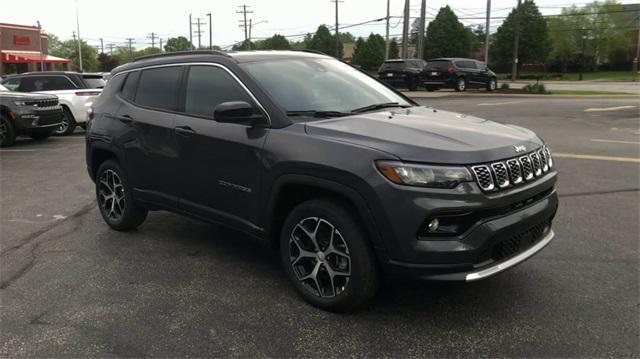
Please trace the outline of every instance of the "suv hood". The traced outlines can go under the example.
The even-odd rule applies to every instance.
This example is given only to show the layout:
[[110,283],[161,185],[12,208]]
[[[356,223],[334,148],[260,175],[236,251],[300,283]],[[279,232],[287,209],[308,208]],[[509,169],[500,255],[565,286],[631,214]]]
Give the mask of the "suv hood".
[[495,122],[475,117],[423,107],[412,107],[412,108],[361,114],[325,120],[308,122],[305,128],[309,135],[325,137],[375,149],[394,155],[404,161],[447,164],[473,164],[493,161],[517,156],[514,145],[524,145],[528,152],[542,145],[542,141],[531,131],[517,126],[500,124]]
[[25,99],[32,100],[42,100],[57,99],[57,96],[53,95],[45,94],[40,94],[23,92],[5,91],[0,91],[0,98],[4,99],[13,100],[21,100]]

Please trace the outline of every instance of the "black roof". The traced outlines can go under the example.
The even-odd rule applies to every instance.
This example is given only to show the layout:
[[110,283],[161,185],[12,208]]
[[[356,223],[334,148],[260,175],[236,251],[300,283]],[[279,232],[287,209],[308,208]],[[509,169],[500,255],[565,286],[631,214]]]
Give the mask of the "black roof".
[[83,73],[71,71],[42,71],[38,72],[29,72],[21,73],[17,74],[7,75],[7,77],[20,76],[31,76],[52,75],[77,75],[81,76],[90,75],[102,75],[99,73]]
[[303,50],[261,50],[259,51],[240,51],[236,52],[208,51],[191,51],[166,53],[143,56],[135,59],[131,62],[118,67],[112,71],[112,75],[122,71],[148,66],[149,64],[157,65],[168,64],[180,62],[219,62],[232,61],[236,63],[241,63],[261,61],[274,59],[295,58],[322,58],[330,56],[315,51]]
[[457,58],[453,57],[449,58],[444,58],[444,57],[442,58],[436,58],[426,60],[428,61],[459,61],[463,60],[470,61],[481,61],[479,60],[468,58]]

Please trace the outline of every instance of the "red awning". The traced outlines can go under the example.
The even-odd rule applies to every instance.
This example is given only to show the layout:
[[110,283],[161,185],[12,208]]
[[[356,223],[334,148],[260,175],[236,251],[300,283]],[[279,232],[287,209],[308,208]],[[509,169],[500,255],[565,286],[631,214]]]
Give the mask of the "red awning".
[[1,59],[3,63],[38,63],[42,61],[45,63],[70,63],[72,60],[57,57],[49,55],[42,55],[42,59],[40,53],[34,52],[7,52],[3,51]]

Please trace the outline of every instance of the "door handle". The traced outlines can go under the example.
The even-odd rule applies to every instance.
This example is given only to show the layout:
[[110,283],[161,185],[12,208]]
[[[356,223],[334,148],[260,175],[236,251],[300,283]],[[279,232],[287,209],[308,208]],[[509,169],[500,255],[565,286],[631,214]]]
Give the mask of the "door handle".
[[124,123],[130,123],[134,120],[133,119],[131,116],[127,115],[121,115],[119,116],[115,116],[117,117],[115,118]]
[[184,137],[187,137],[196,133],[195,131],[188,126],[178,126],[180,127],[175,127],[174,130],[175,133]]

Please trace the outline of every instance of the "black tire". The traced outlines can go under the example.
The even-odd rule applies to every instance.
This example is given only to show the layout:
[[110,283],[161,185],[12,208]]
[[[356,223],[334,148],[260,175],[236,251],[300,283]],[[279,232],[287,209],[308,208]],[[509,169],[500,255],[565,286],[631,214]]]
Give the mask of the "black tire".
[[86,131],[87,125],[87,123],[85,122],[83,123],[77,124],[79,127]]
[[44,140],[48,138],[53,134],[53,130],[33,130],[28,133],[28,134],[32,139],[37,140]]
[[495,78],[491,78],[487,84],[487,88],[486,86],[487,91],[495,91],[497,88],[497,82]]
[[0,116],[0,147],[7,147],[11,146],[15,143],[16,135],[15,129],[12,122],[8,118],[6,115],[2,114]]
[[[379,277],[374,255],[356,215],[340,202],[328,199],[317,199],[304,202],[293,209],[284,222],[280,238],[280,249],[282,262],[286,272],[296,289],[305,300],[315,306],[328,311],[341,312],[348,311],[364,304],[376,294],[379,283]],[[302,228],[303,226],[309,229],[315,228],[313,235],[316,239],[312,240]],[[302,280],[306,274],[314,275],[315,271],[316,277]],[[333,280],[330,276],[331,272],[336,273]],[[314,257],[303,256],[303,248],[306,254]],[[332,239],[326,239],[332,232]],[[336,248],[333,252],[330,248]]]
[[466,80],[463,78],[459,78],[456,83],[454,88],[456,92],[461,92],[466,90],[467,86]]
[[418,87],[418,83],[417,79],[413,78],[409,78],[407,82],[407,87],[409,90],[410,91],[416,91]]
[[60,136],[65,136],[69,135],[73,133],[77,124],[72,113],[68,108],[63,106],[63,113],[62,124],[54,132],[55,135]]
[[[143,223],[146,218],[148,211],[137,206],[134,202],[128,180],[125,173],[117,162],[113,160],[108,160],[101,164],[96,174],[96,196],[101,215],[106,223],[113,229],[120,231],[133,230]],[[110,201],[107,195],[110,189],[117,200],[112,197]]]
[[428,92],[432,92],[438,90],[438,88],[434,86],[427,86],[426,89]]

